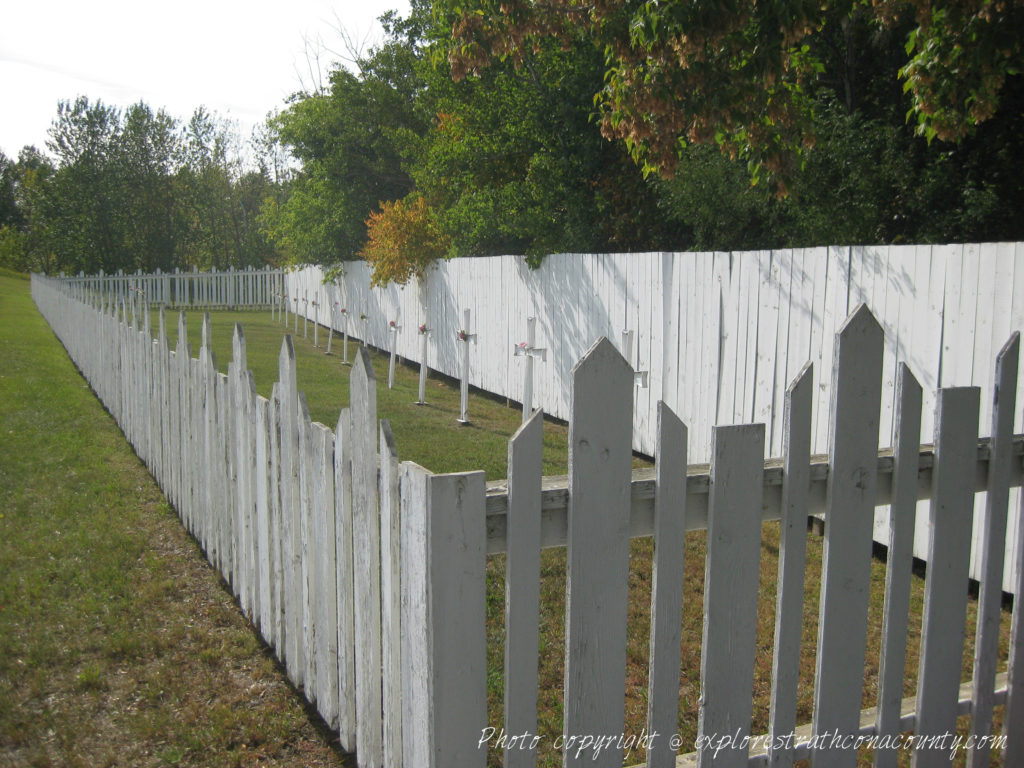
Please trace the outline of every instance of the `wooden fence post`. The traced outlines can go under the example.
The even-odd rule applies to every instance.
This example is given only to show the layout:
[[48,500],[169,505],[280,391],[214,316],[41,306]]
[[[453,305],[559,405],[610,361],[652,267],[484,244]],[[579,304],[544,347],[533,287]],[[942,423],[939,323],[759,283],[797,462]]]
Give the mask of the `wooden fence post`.
[[[698,722],[698,739],[704,742],[698,752],[699,766],[747,766],[748,747],[743,738],[750,735],[756,631],[756,614],[761,535],[761,509],[763,480],[764,424],[714,427],[708,508],[708,526],[704,597],[704,622],[701,657],[701,700]],[[726,735],[738,737],[735,742],[719,750],[717,740]]]
[[403,765],[427,768],[483,768],[487,754],[480,742],[486,723],[486,580],[485,473],[479,472],[435,476],[411,462],[404,462],[401,481],[402,613]]
[[670,742],[678,727],[680,660],[686,519],[687,471],[687,428],[664,402],[658,402],[658,446],[656,470],[654,554],[652,569],[651,619],[647,727],[648,734],[659,734],[652,737],[647,753],[647,768],[675,768],[674,745]]
[[[882,738],[894,739],[901,731],[900,725],[913,559],[913,544],[916,521],[922,399],[922,388],[905,364],[900,366],[897,384],[898,410],[895,417],[896,425],[892,490],[889,518],[889,547],[887,557],[885,597],[878,681],[879,691],[875,732]],[[874,768],[897,768],[898,749],[875,749]]]
[[[961,471],[977,461],[977,436],[980,396],[978,387],[940,389],[936,405],[935,446],[929,539],[924,608],[917,689],[916,733],[929,737],[956,732],[958,701],[966,615],[974,493],[972,473]],[[914,768],[949,765],[950,752],[947,746],[927,748],[918,744],[913,761]]]
[[994,380],[994,400],[992,408],[991,451],[981,561],[985,570],[980,587],[973,673],[972,720],[972,734],[979,746],[968,753],[968,768],[981,768],[989,764],[990,744],[980,739],[992,732],[993,692],[998,654],[999,631],[1007,523],[1011,462],[1011,445],[1015,413],[1020,334],[1018,330],[1007,342],[997,356]]
[[770,707],[770,765],[774,768],[790,768],[793,763],[792,748],[784,739],[795,730],[799,671],[799,658],[803,619],[807,530],[812,397],[813,391],[813,364],[807,363],[786,391],[783,440],[784,462],[781,513],[771,702]]
[[[569,501],[567,559],[565,702],[565,736],[581,740],[596,734],[621,734],[624,724],[626,629],[628,586],[633,372],[628,363],[607,339],[601,338],[573,369],[572,415],[569,438]],[[591,754],[577,741],[566,745],[563,765],[621,766],[622,756],[613,749]]]
[[380,542],[381,534],[378,501],[377,428],[376,380],[368,351],[364,345],[358,349],[350,380],[352,431],[351,439],[352,483],[354,603],[356,697],[357,712],[356,727],[356,744],[362,765],[375,768],[382,764],[382,726]]
[[[504,727],[508,734],[537,733],[540,574],[543,413],[537,410],[515,433],[508,443],[508,498],[505,594]],[[536,751],[521,746],[504,751],[504,768],[531,768],[536,765]]]
[[861,305],[846,321],[838,333],[832,383],[829,465],[815,683],[815,706],[811,732],[826,744],[812,753],[812,767],[853,768],[857,759],[856,750],[831,748],[832,738],[859,734],[860,704],[865,653],[873,520],[877,483],[877,455],[881,390],[882,330],[865,305]]

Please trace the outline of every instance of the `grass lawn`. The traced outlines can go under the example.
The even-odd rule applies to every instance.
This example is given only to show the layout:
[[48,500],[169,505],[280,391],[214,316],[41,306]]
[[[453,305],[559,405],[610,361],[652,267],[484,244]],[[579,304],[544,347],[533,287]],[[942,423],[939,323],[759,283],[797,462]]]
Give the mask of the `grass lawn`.
[[[286,712],[285,699],[298,706],[278,672],[144,470],[76,373],[29,301],[27,283],[4,277],[0,287],[0,336],[4,349],[0,487],[7,516],[0,520],[0,678],[16,695],[0,698],[0,763],[10,753],[19,765],[33,757],[65,764],[82,744],[136,750],[115,755],[111,763],[151,763],[244,764],[255,747],[285,763],[324,764],[340,760],[300,709]],[[400,457],[439,472],[484,469],[489,479],[504,478],[508,438],[520,424],[520,411],[501,400],[475,394],[470,405],[471,426],[458,426],[459,392],[453,383],[435,375],[428,381],[427,406],[416,406],[416,367],[398,366],[395,389],[387,390],[387,356],[373,353],[380,417],[391,420]],[[539,765],[561,765],[561,757],[550,746],[562,729],[565,587],[565,549],[543,552],[540,662]],[[632,541],[625,735],[639,734],[645,723],[652,543],[648,538]],[[687,537],[679,735],[687,752],[697,736],[705,534],[696,531]],[[303,339],[301,322],[295,343],[299,389],[306,394],[312,418],[333,427],[348,398],[348,368],[340,363],[340,339],[335,337],[332,356],[325,356],[326,334],[321,328],[319,349],[313,347],[313,327]],[[211,339],[219,369],[226,371],[235,322],[245,329],[248,362],[261,395],[269,396],[285,328],[262,312],[211,312]],[[753,732],[768,731],[779,526],[768,524],[763,531]],[[487,572],[489,725],[502,725],[504,557],[491,556]],[[798,722],[811,719],[822,540],[810,534]],[[873,563],[863,708],[875,705],[885,566],[879,557]],[[914,580],[905,695],[914,695],[924,582],[919,573]],[[544,474],[565,474],[567,466],[567,427],[546,423]],[[970,605],[962,679],[971,679],[975,600]],[[187,313],[192,355],[198,353],[202,313]],[[213,607],[195,608],[195,580],[208,581]],[[183,691],[190,678],[199,676],[207,698]],[[1002,659],[1006,654],[1010,612],[1003,611]],[[177,314],[167,313],[169,340],[175,343]],[[61,659],[61,664],[32,665],[30,659]],[[253,720],[221,724],[219,719],[245,715]],[[643,752],[632,752],[625,764],[642,762]],[[489,765],[501,765],[500,752],[489,753]],[[81,723],[77,735],[69,734],[67,721]],[[71,718],[61,710],[71,702],[78,702]],[[240,677],[244,691],[225,688]],[[11,535],[13,515],[23,530]],[[83,575],[94,562],[97,575]]]

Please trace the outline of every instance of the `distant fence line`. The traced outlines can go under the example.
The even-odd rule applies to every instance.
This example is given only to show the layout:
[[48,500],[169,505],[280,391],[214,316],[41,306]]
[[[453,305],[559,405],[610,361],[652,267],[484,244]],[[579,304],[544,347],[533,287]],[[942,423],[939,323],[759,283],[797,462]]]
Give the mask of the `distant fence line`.
[[141,299],[150,303],[175,308],[229,308],[270,307],[284,284],[284,270],[275,268],[250,268],[183,272],[177,269],[172,273],[164,273],[158,270],[154,273],[110,274],[67,276],[61,275],[68,285],[83,292],[105,297],[110,301]]
[[[483,768],[488,759],[487,685],[487,552],[506,552],[505,733],[537,733],[540,547],[567,546],[564,713],[560,734],[593,741],[564,749],[564,764],[619,768],[623,751],[592,740],[624,733],[630,536],[654,538],[647,720],[647,768],[673,766],[680,700],[680,634],[686,530],[707,530],[697,743],[701,765],[760,766],[808,758],[842,766],[857,764],[856,750],[836,746],[871,736],[894,745],[908,729],[925,737],[915,751],[915,765],[946,765],[951,748],[935,738],[953,732],[966,712],[974,739],[991,734],[994,707],[1004,707],[1005,765],[1024,763],[1024,635],[1016,614],[1006,656],[998,648],[1002,572],[1007,531],[1008,488],[1021,484],[1024,437],[1013,435],[1020,341],[1015,332],[994,356],[993,436],[979,443],[977,425],[982,398],[978,387],[943,388],[932,432],[922,431],[922,388],[905,363],[897,370],[896,440],[892,454],[878,450],[884,358],[883,329],[864,305],[840,323],[829,372],[807,365],[785,386],[782,463],[765,464],[766,425],[714,426],[710,467],[688,473],[687,428],[666,403],[659,403],[655,470],[630,470],[635,371],[606,338],[594,344],[572,371],[568,483],[541,481],[542,421],[536,412],[510,441],[508,478],[488,487],[481,471],[438,476],[397,457],[387,421],[377,422],[375,381],[366,350],[360,350],[352,373],[350,407],[341,410],[336,431],[311,421],[297,382],[291,337],[282,344],[278,380],[269,399],[257,395],[240,325],[236,327],[227,375],[214,368],[206,319],[198,358],[192,358],[182,314],[173,351],[162,312],[154,340],[148,312],[131,314],[125,302],[101,302],[59,281],[33,276],[32,294],[40,310],[276,654],[361,767]],[[771,754],[749,748],[762,528],[764,519],[781,520],[769,734],[755,740]],[[812,724],[796,728],[808,514],[825,517]],[[871,573],[872,509],[891,504],[877,709],[862,710]],[[916,506],[929,508],[928,570],[915,697],[903,698]],[[977,625],[966,625],[969,542],[975,494],[985,489],[983,564]],[[827,460],[811,458],[817,378],[831,377]],[[973,680],[961,686],[964,635],[976,632]],[[532,765],[529,749],[505,751],[505,766]],[[895,765],[899,749],[876,754],[877,765]],[[1006,564],[1024,593],[1020,560]],[[988,765],[988,749],[972,755],[972,765]]]

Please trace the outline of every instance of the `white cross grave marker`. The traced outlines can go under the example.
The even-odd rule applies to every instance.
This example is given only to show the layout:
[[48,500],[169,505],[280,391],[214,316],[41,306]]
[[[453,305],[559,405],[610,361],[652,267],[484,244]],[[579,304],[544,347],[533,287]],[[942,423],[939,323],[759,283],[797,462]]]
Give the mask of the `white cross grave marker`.
[[309,306],[308,291],[304,291],[304,299],[303,297],[304,305],[303,319],[304,331],[304,339],[308,339],[308,324]]
[[311,304],[314,314],[314,347],[318,349],[318,331],[319,325],[318,310],[319,304],[315,296]]
[[421,337],[421,358],[419,374],[418,391],[418,397],[416,404],[421,405],[425,405],[425,389],[427,373],[428,335],[430,330],[425,322],[419,326],[419,333]]
[[330,356],[331,352],[333,335],[333,329],[335,317],[335,309],[338,305],[338,302],[335,302],[329,306],[329,320],[328,324],[329,328],[329,334],[327,346],[325,354]]
[[347,309],[343,307],[339,310],[342,317],[343,347],[343,354],[342,365],[349,365],[348,356],[348,316]]
[[649,372],[645,370],[636,370],[640,366],[639,357],[639,348],[637,351],[637,356],[636,363],[633,362],[633,349],[635,332],[631,330],[622,330],[622,350],[623,356],[630,364],[634,369],[634,386],[641,388],[648,388],[649,384]]
[[294,325],[293,332],[293,336],[297,336],[298,314],[298,308],[297,303],[299,297],[295,296],[292,299],[294,305],[293,312]]
[[533,412],[532,400],[533,396],[533,370],[535,358],[539,358],[542,362],[546,361],[546,348],[536,347],[536,317],[528,317],[527,322],[527,340],[514,346],[514,356],[525,356],[524,379],[523,412],[523,424]]
[[396,353],[398,331],[402,328],[393,320],[389,322],[390,348],[390,356],[388,380],[388,389],[393,389],[395,371]]
[[470,309],[465,309],[464,314],[464,323],[457,335],[458,340],[463,343],[463,358],[461,380],[461,392],[460,417],[456,420],[461,424],[468,424],[468,404],[469,372],[469,343],[475,340],[476,334],[469,333],[470,323]]

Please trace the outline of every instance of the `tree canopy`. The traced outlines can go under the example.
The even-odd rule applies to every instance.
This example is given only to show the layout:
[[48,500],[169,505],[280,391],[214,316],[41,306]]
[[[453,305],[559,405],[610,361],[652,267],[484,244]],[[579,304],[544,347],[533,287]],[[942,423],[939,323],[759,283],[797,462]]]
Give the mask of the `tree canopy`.
[[542,4],[526,0],[439,0],[437,8],[453,30],[449,54],[453,76],[459,79],[507,59],[520,66],[541,41],[555,39],[569,46],[583,34],[604,50],[605,78],[596,96],[604,136],[623,140],[643,167],[671,177],[687,145],[713,145],[729,156],[746,158],[754,170],[785,186],[792,177],[797,159],[816,142],[816,91],[832,69],[826,41],[850,37],[852,26],[867,19],[876,35],[900,32],[909,58],[889,75],[902,77],[912,98],[909,107],[922,136],[958,141],[998,111],[1006,78],[1020,71],[1023,3],[1016,0],[916,0],[912,3],[884,0],[869,4],[855,0],[823,4],[806,0],[732,0],[722,3],[659,2],[652,0],[551,0]]

